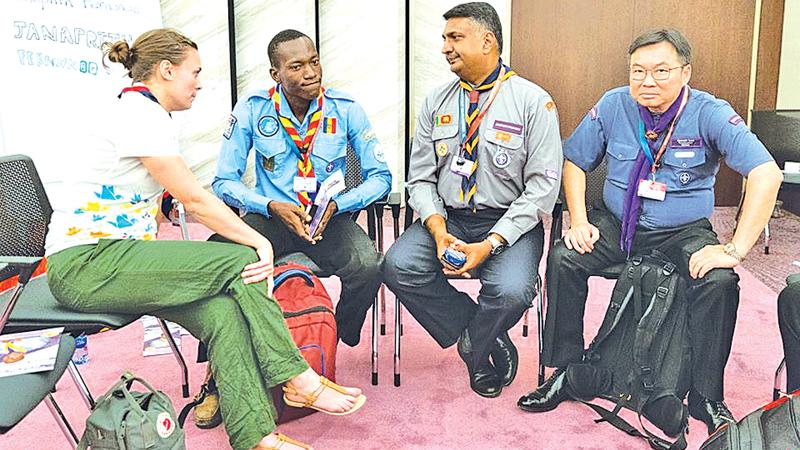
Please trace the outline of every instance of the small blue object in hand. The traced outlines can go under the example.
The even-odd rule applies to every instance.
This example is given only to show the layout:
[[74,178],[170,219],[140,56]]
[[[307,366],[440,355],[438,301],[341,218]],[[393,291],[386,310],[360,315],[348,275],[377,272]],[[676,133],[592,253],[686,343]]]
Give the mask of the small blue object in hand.
[[441,258],[443,262],[459,270],[466,262],[466,256],[464,253],[449,247],[445,249],[445,250]]

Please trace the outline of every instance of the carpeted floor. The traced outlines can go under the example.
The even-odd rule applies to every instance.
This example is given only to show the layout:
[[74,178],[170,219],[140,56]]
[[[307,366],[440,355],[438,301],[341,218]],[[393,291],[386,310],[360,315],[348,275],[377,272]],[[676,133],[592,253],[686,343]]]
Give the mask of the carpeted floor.
[[[361,344],[355,348],[340,346],[336,375],[341,383],[361,386],[369,398],[365,407],[355,415],[339,418],[317,414],[279,427],[280,431],[322,449],[593,449],[647,449],[648,445],[605,424],[594,424],[595,414],[581,404],[567,403],[548,413],[535,415],[522,412],[515,407],[516,399],[534,387],[537,361],[535,319],[529,337],[521,338],[521,325],[510,332],[520,351],[521,368],[517,380],[496,399],[482,399],[470,391],[465,369],[454,349],[441,350],[408,314],[403,315],[405,334],[402,339],[402,387],[392,386],[394,298],[387,290],[387,335],[379,338],[379,386],[370,386],[370,325],[364,327]],[[738,418],[771,399],[773,371],[782,357],[775,310],[776,289],[759,280],[747,266],[737,269],[741,277],[741,300],[734,346],[726,374],[726,394],[729,406]],[[171,356],[141,357],[142,327],[137,323],[126,328],[89,337],[91,363],[80,368],[95,396],[101,395],[123,370],[130,369],[170,395],[178,408],[186,401],[180,397],[177,366]],[[0,449],[59,449],[68,447],[46,408],[42,404],[11,431],[0,438]],[[749,261],[768,274],[790,264],[797,255],[798,244],[790,242],[790,230],[797,225],[797,217],[791,216],[787,226],[773,219],[773,254],[765,258],[776,258],[772,268],[759,267],[759,258],[752,252]],[[611,282],[593,278],[587,307],[586,338],[592,338],[599,324],[612,286]],[[68,376],[63,378],[55,395],[73,425],[81,432],[88,413]],[[229,448],[223,428],[205,431],[187,423],[187,447],[192,450]],[[706,435],[703,425],[692,419],[689,436],[690,448],[697,448]],[[199,386],[205,370],[204,365],[190,364],[192,387]],[[728,211],[721,211],[713,218],[724,241],[726,231]],[[193,337],[184,337],[184,350],[187,361],[194,361],[196,350]],[[474,295],[479,287],[475,282],[459,281],[457,286]],[[338,298],[339,282],[328,278],[325,283],[334,299]],[[391,243],[391,219],[387,218],[386,247]],[[192,229],[193,238],[202,238],[204,232],[195,224]],[[177,236],[177,229],[166,227],[164,237]],[[793,256],[783,258],[780,247]],[[779,281],[780,273],[771,278]]]

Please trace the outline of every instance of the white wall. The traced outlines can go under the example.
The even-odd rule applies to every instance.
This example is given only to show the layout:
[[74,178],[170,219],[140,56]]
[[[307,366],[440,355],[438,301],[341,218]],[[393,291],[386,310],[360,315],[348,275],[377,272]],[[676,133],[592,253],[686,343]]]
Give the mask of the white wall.
[[777,101],[776,109],[800,109],[800,0],[785,0],[784,12],[783,33]]

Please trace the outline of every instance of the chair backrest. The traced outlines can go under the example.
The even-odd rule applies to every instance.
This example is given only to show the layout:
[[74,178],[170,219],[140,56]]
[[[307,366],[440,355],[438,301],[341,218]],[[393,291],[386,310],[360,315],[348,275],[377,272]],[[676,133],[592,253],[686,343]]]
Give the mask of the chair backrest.
[[[51,215],[52,209],[37,171],[32,160],[24,155],[0,156],[0,255],[9,256],[43,256],[45,240]],[[14,274],[9,268],[0,272],[0,281]]]
[[752,111],[751,129],[771,153],[782,170],[785,161],[800,161],[800,110],[771,110],[757,111]]
[[600,164],[595,169],[595,170],[586,174],[586,204],[587,208],[592,207],[595,203],[603,198],[604,185],[608,174],[607,158],[605,156]]
[[363,177],[360,158],[354,148],[348,143],[346,151],[345,185],[344,193],[358,186],[363,182]]

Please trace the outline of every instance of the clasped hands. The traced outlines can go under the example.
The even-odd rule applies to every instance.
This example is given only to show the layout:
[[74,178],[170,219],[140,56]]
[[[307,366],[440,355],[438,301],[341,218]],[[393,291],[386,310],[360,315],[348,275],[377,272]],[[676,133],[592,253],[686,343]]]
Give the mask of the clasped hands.
[[[459,276],[465,278],[472,278],[471,271],[479,266],[490,255],[492,247],[490,242],[486,240],[473,243],[466,243],[446,232],[436,238],[437,255],[444,268],[443,271],[447,276]],[[441,259],[444,252],[448,247],[466,254],[466,263],[460,268],[455,268]]]

